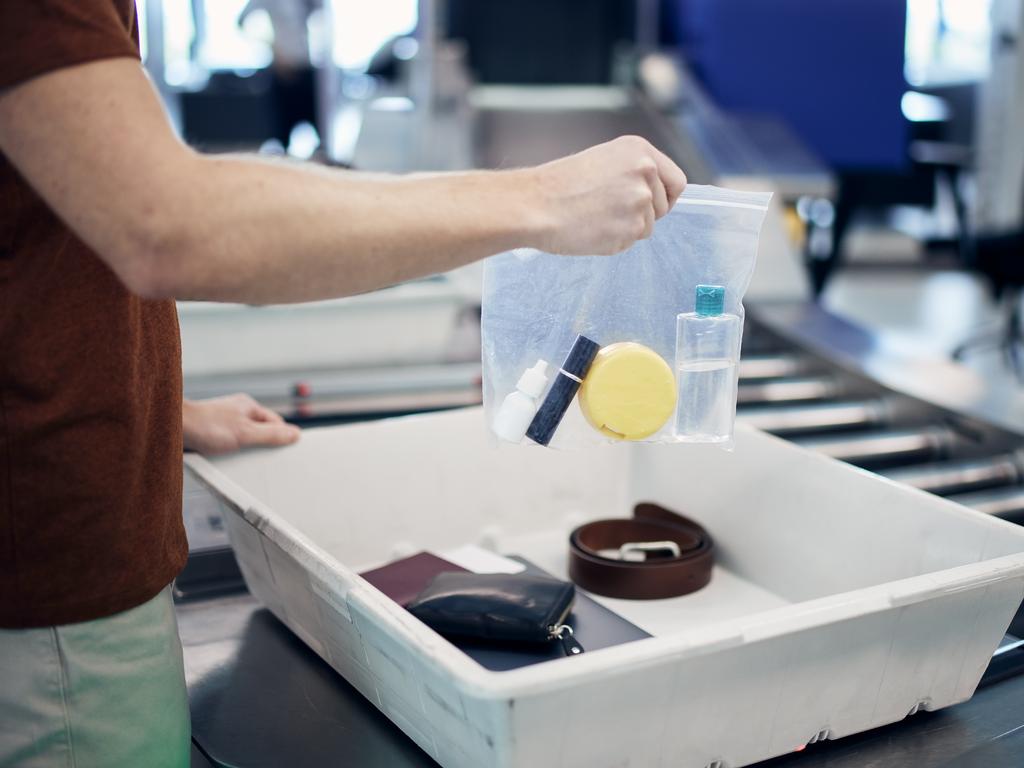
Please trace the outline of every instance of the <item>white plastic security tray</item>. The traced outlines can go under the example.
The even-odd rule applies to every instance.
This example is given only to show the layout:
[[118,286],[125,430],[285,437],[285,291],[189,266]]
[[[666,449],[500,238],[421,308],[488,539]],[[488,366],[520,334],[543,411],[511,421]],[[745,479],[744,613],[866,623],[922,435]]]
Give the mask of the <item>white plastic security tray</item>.
[[[698,446],[597,446],[573,452],[491,446],[479,409],[308,431],[294,447],[209,460],[190,455],[187,464],[237,512],[226,521],[247,585],[278,617],[444,767],[492,766],[734,768],[789,752],[817,739],[841,737],[896,721],[918,710],[946,707],[970,697],[1024,593],[1024,529],[849,467],[740,425],[734,453]],[[358,577],[356,572],[421,549],[440,550],[471,543],[526,557],[564,578],[566,533],[584,519],[627,515],[637,500],[652,500],[696,518],[710,530],[719,549],[712,583],[694,595],[663,601],[604,601],[656,637],[503,673],[485,670]]]

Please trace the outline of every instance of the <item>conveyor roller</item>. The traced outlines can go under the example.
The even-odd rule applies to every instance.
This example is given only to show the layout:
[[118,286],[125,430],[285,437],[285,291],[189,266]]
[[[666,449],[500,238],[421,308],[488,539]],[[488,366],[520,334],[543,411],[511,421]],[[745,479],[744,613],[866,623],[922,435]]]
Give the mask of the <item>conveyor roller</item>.
[[803,377],[749,382],[741,380],[738,388],[737,399],[738,405],[745,405],[825,400],[841,395],[843,390],[838,380],[829,376]]
[[864,467],[906,464],[935,461],[946,458],[958,440],[954,432],[945,427],[929,427],[920,429],[873,431],[869,433],[830,437],[820,437],[797,440],[801,445],[834,458]]
[[984,513],[999,517],[1019,519],[1024,515],[1024,486],[1011,486],[970,493],[966,493],[949,496],[949,499]]
[[944,495],[1017,484],[1024,481],[1024,472],[1021,465],[1021,457],[1016,454],[1004,454],[982,459],[945,462],[935,464],[903,468],[883,472],[889,478],[938,495]]
[[744,355],[738,364],[740,382],[800,376],[806,374],[814,370],[814,363],[808,358],[803,356],[787,354],[769,355]]
[[783,407],[757,406],[742,409],[737,416],[738,420],[773,434],[786,435],[809,434],[825,432],[884,426],[889,422],[889,410],[882,399],[818,404]]

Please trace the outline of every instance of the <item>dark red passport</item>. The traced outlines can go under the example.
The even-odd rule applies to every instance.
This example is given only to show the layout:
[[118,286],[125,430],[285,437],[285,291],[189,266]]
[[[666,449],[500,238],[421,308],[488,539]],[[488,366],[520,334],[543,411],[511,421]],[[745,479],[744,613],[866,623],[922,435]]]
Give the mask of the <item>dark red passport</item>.
[[392,562],[380,567],[360,574],[363,578],[390,598],[404,607],[418,595],[434,577],[443,572],[467,572],[465,569],[428,552],[421,552],[415,555]]

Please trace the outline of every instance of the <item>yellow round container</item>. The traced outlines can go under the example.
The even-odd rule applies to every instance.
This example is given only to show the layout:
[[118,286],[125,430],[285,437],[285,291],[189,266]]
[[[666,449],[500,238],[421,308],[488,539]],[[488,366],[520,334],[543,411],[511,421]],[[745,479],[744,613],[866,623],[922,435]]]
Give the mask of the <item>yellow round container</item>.
[[662,357],[646,346],[633,342],[621,342],[602,348],[590,368],[579,391],[579,403],[585,418],[597,430],[609,437],[625,440],[641,440],[657,432],[673,414],[676,402],[676,384],[672,369]]

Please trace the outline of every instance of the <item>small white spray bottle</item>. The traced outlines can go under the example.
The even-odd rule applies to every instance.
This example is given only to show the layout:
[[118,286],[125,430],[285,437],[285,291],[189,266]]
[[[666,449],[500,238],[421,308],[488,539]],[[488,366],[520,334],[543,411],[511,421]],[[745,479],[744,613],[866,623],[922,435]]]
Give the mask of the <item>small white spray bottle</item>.
[[526,370],[519,379],[515,391],[506,396],[497,412],[492,425],[493,432],[503,440],[514,443],[520,443],[537,411],[540,397],[544,390],[548,380],[547,371],[548,365],[547,361],[540,359],[533,367]]

